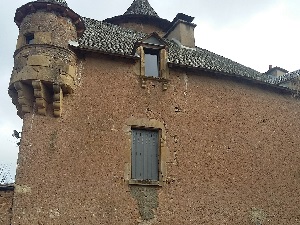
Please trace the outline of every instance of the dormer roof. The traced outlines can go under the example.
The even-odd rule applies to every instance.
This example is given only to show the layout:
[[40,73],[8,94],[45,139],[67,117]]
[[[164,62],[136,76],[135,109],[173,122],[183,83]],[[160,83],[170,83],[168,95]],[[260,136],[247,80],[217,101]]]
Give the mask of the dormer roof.
[[145,44],[161,46],[167,46],[167,44],[157,33],[153,32],[153,33],[148,35],[141,40],[136,43],[138,44]]

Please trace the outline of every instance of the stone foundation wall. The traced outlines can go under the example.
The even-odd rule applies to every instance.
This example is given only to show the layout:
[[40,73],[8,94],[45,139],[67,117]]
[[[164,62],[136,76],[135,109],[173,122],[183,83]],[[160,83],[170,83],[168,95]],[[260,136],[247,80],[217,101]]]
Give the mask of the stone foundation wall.
[[[300,121],[300,101],[288,95],[230,78],[225,78],[204,72],[193,73],[171,67],[168,88],[164,90],[159,80],[147,80],[142,89],[141,79],[134,71],[135,62],[132,60],[89,54],[83,63],[80,87],[72,94],[64,98],[64,110],[60,118],[46,117],[31,113],[25,114],[21,145],[19,156],[12,224],[36,225],[41,224],[65,225],[72,224],[171,224],[178,225],[207,224],[222,225],[229,224],[242,225],[269,224],[276,225],[289,224],[294,225],[299,224],[300,182]],[[130,186],[124,177],[126,168],[128,149],[128,120],[144,119],[162,122],[166,133],[165,144],[169,152],[166,161],[166,180],[162,187]]]

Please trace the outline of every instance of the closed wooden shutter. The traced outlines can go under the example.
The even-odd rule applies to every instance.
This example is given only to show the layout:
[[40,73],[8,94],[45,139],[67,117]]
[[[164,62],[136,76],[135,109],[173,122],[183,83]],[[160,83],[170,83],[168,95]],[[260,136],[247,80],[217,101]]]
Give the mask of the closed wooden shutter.
[[157,181],[159,178],[159,131],[155,130],[132,129],[132,164],[131,162],[132,167],[132,179],[137,180],[151,180]]

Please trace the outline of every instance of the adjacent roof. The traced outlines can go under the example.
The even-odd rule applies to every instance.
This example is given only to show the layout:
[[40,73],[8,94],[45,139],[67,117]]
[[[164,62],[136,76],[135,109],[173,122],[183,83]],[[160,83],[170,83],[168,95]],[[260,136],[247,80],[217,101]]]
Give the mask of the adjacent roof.
[[287,73],[290,72],[282,68],[275,66],[277,67],[273,67],[269,69],[266,73],[267,74],[269,74],[276,70],[279,70],[283,72],[283,73]]
[[149,0],[134,0],[134,1],[124,14],[125,15],[131,14],[138,15],[146,15],[150,16],[159,17],[157,13],[155,11],[151,6],[148,1]]
[[66,1],[64,0],[38,0],[35,2],[47,2],[61,5],[67,7],[68,7],[68,5]]
[[294,71],[275,78],[270,79],[266,82],[273,84],[278,85],[291,81],[300,77],[300,69],[295,71]]

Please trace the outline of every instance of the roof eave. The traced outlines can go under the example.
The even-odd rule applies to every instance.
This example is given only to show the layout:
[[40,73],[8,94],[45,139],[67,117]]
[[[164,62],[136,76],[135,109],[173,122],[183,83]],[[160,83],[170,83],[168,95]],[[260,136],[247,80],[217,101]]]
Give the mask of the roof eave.
[[213,70],[205,68],[200,67],[196,67],[179,64],[172,63],[168,63],[169,65],[169,67],[173,67],[182,68],[188,69],[192,71],[204,71],[221,75],[228,77],[234,77],[242,80],[247,81],[253,84],[261,85],[265,86],[278,90],[290,93],[296,94],[297,92],[298,91],[294,90],[284,87],[259,80],[249,77],[236,74],[232,74],[220,71]]
[[7,184],[3,185],[0,185],[0,191],[14,191],[15,187],[14,184]]
[[116,53],[104,51],[98,50],[100,49],[84,46],[77,46],[69,45],[70,48],[76,50],[87,52],[91,52],[101,54],[113,56],[124,58],[130,59],[134,59],[137,60],[141,58],[134,55],[128,55]]
[[105,22],[118,25],[121,23],[135,22],[139,21],[144,22],[148,24],[153,24],[157,26],[163,30],[165,30],[170,26],[171,22],[165,19],[160,18],[155,16],[148,15],[134,14],[127,14],[125,15],[121,15],[110,18],[105,19],[103,22]]

